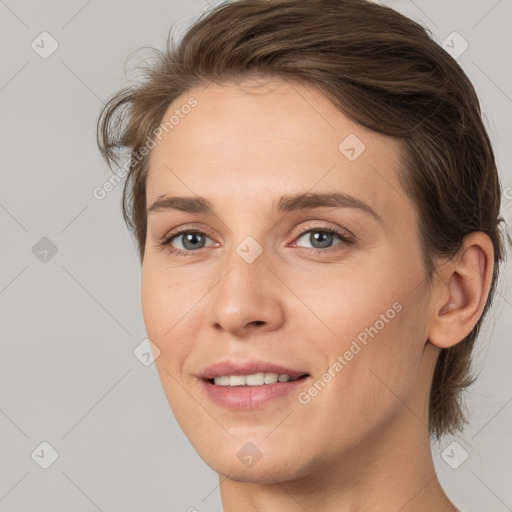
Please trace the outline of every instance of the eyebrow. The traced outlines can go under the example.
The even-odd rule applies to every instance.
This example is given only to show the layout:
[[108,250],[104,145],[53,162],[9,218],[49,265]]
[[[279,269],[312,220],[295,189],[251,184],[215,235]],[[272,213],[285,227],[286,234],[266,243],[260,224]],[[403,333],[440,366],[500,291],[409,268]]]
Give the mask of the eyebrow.
[[[327,207],[336,208],[352,208],[357,209],[372,216],[381,223],[382,217],[369,205],[356,197],[342,193],[300,193],[293,195],[285,195],[280,198],[278,202],[273,204],[273,211],[280,213],[288,213],[293,211],[304,210]],[[210,215],[214,214],[211,203],[206,199],[202,197],[179,197],[162,195],[158,197],[148,209],[147,207],[147,213],[152,213],[164,210],[173,209],[191,213]]]

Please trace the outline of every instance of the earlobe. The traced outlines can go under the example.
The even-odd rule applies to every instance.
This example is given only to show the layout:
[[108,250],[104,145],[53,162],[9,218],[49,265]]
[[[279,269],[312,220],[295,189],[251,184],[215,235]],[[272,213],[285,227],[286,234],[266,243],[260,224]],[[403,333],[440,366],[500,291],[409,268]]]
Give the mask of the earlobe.
[[469,334],[479,320],[488,297],[492,279],[494,260],[494,252],[492,243],[489,237],[483,232],[473,232],[466,236],[463,244],[457,254],[439,269],[439,274],[433,286],[432,299],[432,314],[429,333],[429,342],[440,348],[449,348],[461,341]]

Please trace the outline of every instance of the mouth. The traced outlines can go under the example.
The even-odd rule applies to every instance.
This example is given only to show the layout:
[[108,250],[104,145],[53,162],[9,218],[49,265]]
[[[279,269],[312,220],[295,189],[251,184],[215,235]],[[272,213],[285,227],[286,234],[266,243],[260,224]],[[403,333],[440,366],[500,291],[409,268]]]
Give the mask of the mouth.
[[227,387],[233,387],[242,386],[246,387],[265,386],[280,383],[292,382],[303,379],[309,376],[309,374],[305,374],[298,376],[291,376],[284,373],[280,374],[273,372],[259,372],[248,375],[230,375],[216,376],[210,379],[203,379],[207,382],[213,385]]
[[306,371],[296,370],[279,365],[256,361],[235,363],[228,361],[210,366],[197,376],[201,382],[202,388],[207,398],[214,403],[228,409],[235,410],[253,410],[276,401],[282,405],[282,400],[289,400],[297,395],[300,388],[304,386],[306,382],[312,378]]

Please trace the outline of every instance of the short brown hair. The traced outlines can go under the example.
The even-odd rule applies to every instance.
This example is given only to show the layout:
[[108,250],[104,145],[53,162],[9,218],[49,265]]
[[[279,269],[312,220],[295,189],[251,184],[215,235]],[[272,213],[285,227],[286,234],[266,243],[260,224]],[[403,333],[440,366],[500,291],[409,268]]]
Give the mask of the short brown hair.
[[166,52],[156,51],[157,61],[145,67],[145,79],[111,97],[105,105],[98,120],[98,145],[109,165],[120,162],[123,149],[131,152],[128,175],[124,186],[122,208],[125,221],[136,238],[142,263],[146,238],[146,181],[149,154],[141,158],[140,151],[156,131],[171,101],[196,86],[236,81],[250,77],[274,77],[305,84],[322,92],[348,117],[377,132],[396,137],[403,147],[399,177],[404,190],[413,200],[419,214],[422,251],[428,283],[436,267],[434,257],[451,257],[459,250],[465,235],[480,230],[490,236],[494,249],[494,271],[490,291],[481,317],[469,335],[454,347],[441,350],[434,373],[429,406],[429,431],[437,437],[463,429],[466,418],[461,392],[476,379],[471,373],[471,353],[482,322],[494,296],[499,265],[503,257],[502,239],[499,228],[501,188],[491,143],[481,118],[480,105],[473,86],[457,62],[436,43],[425,28],[390,8],[363,0],[242,0],[223,4],[207,12],[192,25],[178,44],[169,36]]

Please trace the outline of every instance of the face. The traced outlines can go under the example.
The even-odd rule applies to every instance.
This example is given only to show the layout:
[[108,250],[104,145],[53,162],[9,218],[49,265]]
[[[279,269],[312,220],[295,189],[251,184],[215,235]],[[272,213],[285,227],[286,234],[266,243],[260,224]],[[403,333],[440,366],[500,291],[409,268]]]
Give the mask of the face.
[[237,480],[268,482],[304,477],[334,464],[342,465],[358,450],[402,422],[407,401],[427,390],[425,382],[419,382],[428,330],[424,319],[427,297],[415,209],[398,182],[397,173],[400,148],[397,141],[350,121],[318,91],[276,80],[260,84],[210,85],[189,91],[171,104],[164,121],[177,110],[184,113],[152,151],[147,183],[148,227],[142,271],[141,299],[147,334],[160,352],[155,362],[167,399],[180,426],[203,460],[218,472]]

